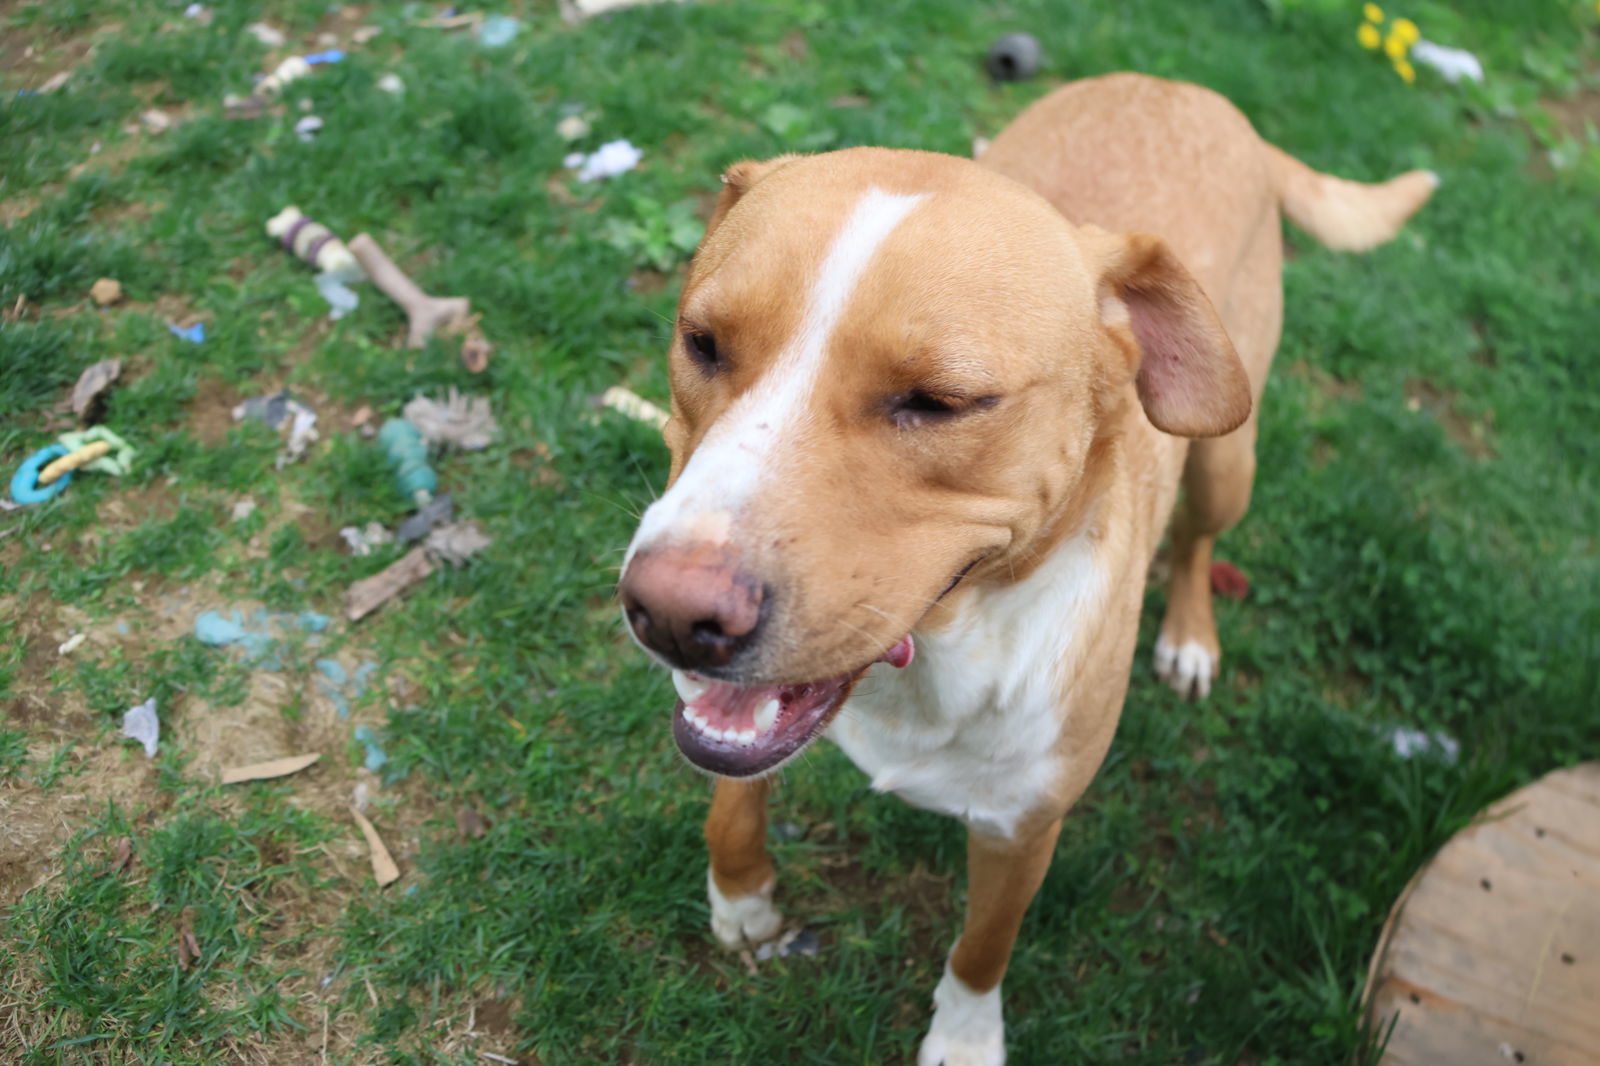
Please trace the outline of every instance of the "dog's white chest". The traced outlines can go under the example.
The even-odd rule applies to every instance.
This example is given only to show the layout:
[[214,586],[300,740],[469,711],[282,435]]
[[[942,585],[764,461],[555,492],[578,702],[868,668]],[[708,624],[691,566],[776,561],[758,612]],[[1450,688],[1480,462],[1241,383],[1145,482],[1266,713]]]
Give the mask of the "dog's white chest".
[[940,632],[916,636],[916,658],[901,672],[879,663],[864,678],[827,733],[882,791],[893,792],[914,805],[956,816],[983,833],[1011,837],[1020,819],[1035,807],[1061,774],[1061,754],[1054,749],[1069,708],[1063,705],[1064,673],[1077,665],[1071,651],[1085,620],[1095,618],[1103,605],[1106,581],[1092,544],[1082,538],[1062,544],[1050,559],[1024,581],[1004,589],[976,591],[963,604],[959,616]]

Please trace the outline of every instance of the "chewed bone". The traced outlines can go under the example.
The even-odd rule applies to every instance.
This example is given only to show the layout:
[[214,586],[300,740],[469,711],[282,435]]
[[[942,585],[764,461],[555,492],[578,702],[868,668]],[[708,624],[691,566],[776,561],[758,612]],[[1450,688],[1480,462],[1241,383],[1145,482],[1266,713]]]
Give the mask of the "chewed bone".
[[463,297],[434,297],[425,293],[393,263],[369,235],[362,232],[349,242],[349,250],[378,287],[406,311],[409,322],[407,345],[414,349],[423,347],[428,337],[441,330],[466,320],[470,314],[470,301]]
[[354,280],[362,277],[362,269],[349,249],[326,227],[303,214],[296,206],[289,205],[267,222],[265,228],[269,235],[281,241],[285,248],[302,260],[320,271],[334,273],[344,280]]

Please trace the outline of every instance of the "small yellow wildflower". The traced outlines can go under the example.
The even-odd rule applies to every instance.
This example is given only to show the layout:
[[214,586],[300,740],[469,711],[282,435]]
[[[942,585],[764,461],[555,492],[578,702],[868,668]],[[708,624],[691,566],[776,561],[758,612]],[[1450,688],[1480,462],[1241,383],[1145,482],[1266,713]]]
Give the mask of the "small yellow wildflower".
[[1407,18],[1397,18],[1391,28],[1391,35],[1400,38],[1408,46],[1417,42],[1420,38],[1420,33],[1415,23]]
[[1363,23],[1358,30],[1358,40],[1363,47],[1369,50],[1377,50],[1381,42],[1380,34],[1377,28],[1369,23]]
[[1383,12],[1376,4],[1368,2],[1363,6],[1363,14],[1366,20],[1371,23],[1381,23],[1384,18]]
[[1383,41],[1383,48],[1385,53],[1391,60],[1398,61],[1405,58],[1407,51],[1407,44],[1397,33],[1392,33]]
[[1410,62],[1402,58],[1394,61],[1394,68],[1397,74],[1408,84],[1414,84],[1416,76],[1415,71]]

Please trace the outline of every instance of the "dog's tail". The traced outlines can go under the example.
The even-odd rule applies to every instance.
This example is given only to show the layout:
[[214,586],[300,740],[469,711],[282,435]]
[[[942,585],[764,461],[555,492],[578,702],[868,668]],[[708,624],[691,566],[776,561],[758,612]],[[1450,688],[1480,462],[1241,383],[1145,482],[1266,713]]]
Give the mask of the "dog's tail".
[[1271,144],[1266,145],[1283,210],[1291,220],[1333,250],[1366,251],[1394,238],[1405,221],[1428,200],[1440,181],[1434,172],[1423,170],[1410,171],[1381,184],[1368,184],[1350,181],[1317,172]]

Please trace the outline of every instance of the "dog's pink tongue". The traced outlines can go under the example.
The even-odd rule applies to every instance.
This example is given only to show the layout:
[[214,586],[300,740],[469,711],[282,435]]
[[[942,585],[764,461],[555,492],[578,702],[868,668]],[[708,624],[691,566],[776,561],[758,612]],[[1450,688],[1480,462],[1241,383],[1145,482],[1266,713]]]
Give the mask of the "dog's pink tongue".
[[879,661],[887,662],[896,669],[904,668],[912,662],[915,652],[914,640],[909,633],[881,656]]

